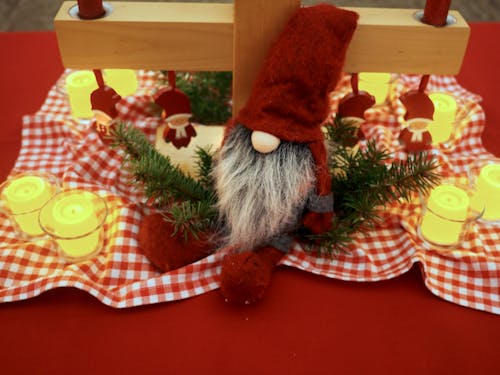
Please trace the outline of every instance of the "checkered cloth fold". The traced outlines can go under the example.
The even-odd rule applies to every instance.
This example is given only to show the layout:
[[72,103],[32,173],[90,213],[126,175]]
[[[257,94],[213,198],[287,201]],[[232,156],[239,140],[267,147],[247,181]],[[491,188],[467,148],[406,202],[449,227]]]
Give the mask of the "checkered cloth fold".
[[[0,302],[28,299],[56,287],[75,287],[86,291],[107,305],[119,308],[177,300],[201,294],[218,288],[218,276],[224,251],[213,254],[195,263],[161,275],[138,250],[137,235],[142,217],[148,212],[141,191],[131,190],[130,177],[121,166],[120,154],[102,143],[89,122],[77,122],[71,117],[63,85],[67,71],[49,92],[45,102],[36,114],[24,116],[21,151],[12,174],[21,171],[44,171],[55,175],[65,187],[80,187],[97,192],[106,199],[110,212],[105,224],[106,238],[103,251],[94,258],[75,264],[68,263],[58,256],[50,240],[44,239],[34,242],[20,240],[7,218],[0,212]],[[385,210],[381,224],[374,230],[356,234],[351,245],[351,252],[329,260],[308,255],[297,242],[281,264],[332,278],[355,281],[375,281],[393,278],[409,270],[415,262],[421,265],[426,286],[436,295],[456,304],[494,313],[500,315],[500,224],[479,222],[475,224],[461,247],[447,253],[437,251],[420,239],[416,231],[422,207],[417,200],[410,202],[396,202]],[[480,97],[462,88],[453,77],[432,76],[427,90],[450,93],[459,102],[458,127],[447,147],[436,148],[435,153],[441,165],[441,173],[464,179],[470,165],[480,159],[493,158],[482,146],[481,135],[485,125],[485,116],[480,104]],[[389,105],[378,106],[368,112],[364,132],[368,138],[375,138],[379,146],[392,151],[395,161],[408,158],[397,141],[405,109],[397,99],[404,92],[418,87],[420,77],[401,75],[392,84]],[[156,73],[141,71],[139,75],[140,87],[136,95],[122,99],[118,106],[120,118],[143,130],[152,142],[161,120],[150,115],[151,96],[157,83]],[[344,76],[332,97],[332,109],[334,113],[339,99],[349,91],[349,76]]]

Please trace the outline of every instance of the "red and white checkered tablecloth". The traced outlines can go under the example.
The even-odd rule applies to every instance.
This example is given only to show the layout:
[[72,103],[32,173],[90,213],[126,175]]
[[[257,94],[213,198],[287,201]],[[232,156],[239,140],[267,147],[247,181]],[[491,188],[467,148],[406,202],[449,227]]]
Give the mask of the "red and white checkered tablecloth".
[[[92,259],[75,264],[67,263],[57,255],[49,240],[26,242],[17,238],[9,221],[0,215],[0,302],[28,299],[56,287],[75,287],[86,291],[107,305],[120,308],[183,299],[217,289],[222,251],[178,270],[161,274],[147,260],[138,249],[136,237],[141,219],[147,212],[140,192],[131,190],[130,177],[121,166],[120,154],[102,143],[89,122],[77,122],[71,117],[63,85],[65,73],[49,92],[47,99],[38,112],[23,118],[22,148],[13,171],[43,171],[56,175],[66,187],[80,187],[97,192],[106,199],[111,211],[105,223],[106,238],[104,251]],[[445,254],[432,248],[417,236],[416,229],[421,210],[419,202],[396,202],[384,212],[382,224],[372,231],[356,234],[350,252],[329,260],[306,254],[298,243],[283,260],[282,264],[332,278],[355,281],[376,281],[395,277],[408,271],[416,261],[421,265],[425,283],[432,293],[456,304],[494,313],[500,315],[500,224],[477,222],[461,247]],[[468,167],[476,160],[494,157],[483,148],[480,137],[485,124],[485,116],[480,104],[481,98],[462,88],[453,77],[432,76],[428,86],[429,91],[447,92],[455,96],[460,107],[458,129],[446,147],[437,148],[435,152],[444,176],[465,177]],[[367,137],[375,137],[379,145],[392,151],[395,159],[405,159],[397,140],[404,111],[397,99],[402,92],[418,87],[420,76],[398,76],[392,86],[390,104],[371,109],[364,130]],[[135,96],[123,98],[119,105],[120,118],[134,123],[153,141],[160,120],[147,114],[151,96],[157,76],[151,72],[139,72],[140,87]],[[349,90],[349,77],[343,77],[331,99],[334,111],[339,98]]]

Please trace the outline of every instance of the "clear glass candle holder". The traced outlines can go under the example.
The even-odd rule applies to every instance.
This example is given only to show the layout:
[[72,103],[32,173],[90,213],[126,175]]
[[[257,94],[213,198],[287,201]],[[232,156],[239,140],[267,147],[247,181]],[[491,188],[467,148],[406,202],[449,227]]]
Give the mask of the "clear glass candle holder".
[[484,201],[485,209],[484,213],[481,218],[481,221],[491,223],[496,223],[500,224],[500,159],[492,157],[493,158],[482,159],[478,160],[468,167],[468,173],[469,183],[475,190],[480,199]]
[[46,236],[39,224],[38,217],[41,209],[59,190],[59,184],[57,178],[51,174],[39,172],[23,172],[8,178],[5,182],[0,185],[0,208],[7,216],[20,236],[27,239],[36,239]]
[[466,185],[458,184],[450,181],[442,184],[434,188],[427,197],[421,197],[422,205],[422,213],[419,221],[418,230],[418,234],[420,238],[434,247],[443,250],[449,250],[456,249],[465,240],[466,236],[474,222],[480,219],[484,212],[484,203],[472,188]]
[[88,259],[96,255],[102,250],[104,241],[104,231],[103,227],[108,213],[108,209],[105,200],[95,193],[73,188],[72,190],[64,190],[56,195],[42,207],[39,217],[39,224],[43,231],[52,238],[57,245],[57,249],[60,255],[70,262],[76,262]]

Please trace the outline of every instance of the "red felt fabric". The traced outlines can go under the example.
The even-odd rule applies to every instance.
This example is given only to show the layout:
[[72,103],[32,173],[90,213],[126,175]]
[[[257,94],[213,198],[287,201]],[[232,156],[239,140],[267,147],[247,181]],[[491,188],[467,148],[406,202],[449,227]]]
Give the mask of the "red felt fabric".
[[230,253],[225,256],[222,262],[222,267],[220,283],[221,291],[224,297],[228,302],[242,304],[250,304],[262,299],[270,284],[272,273],[276,265],[285,254],[281,251],[272,247],[264,247],[255,251],[235,252]]
[[[316,276],[292,269],[280,268],[274,272],[270,293],[274,298],[266,298],[257,305],[239,307],[222,303],[219,292],[210,293],[185,301],[121,310],[110,309],[86,293],[73,288],[55,290],[25,301],[0,305],[0,370],[6,374],[42,373],[105,374],[196,373],[241,374],[300,374],[327,373],[350,374],[498,374],[500,369],[499,354],[500,320],[498,316],[454,305],[432,295],[423,284],[418,267],[397,279],[374,283],[345,282]],[[19,148],[21,115],[36,111],[42,103],[46,92],[63,72],[53,33],[0,33],[2,89],[0,93],[0,146],[2,151],[0,178],[5,178],[17,156]],[[466,88],[483,96],[488,125],[483,136],[484,145],[500,157],[500,108],[497,104],[500,54],[495,42],[500,38],[500,23],[472,24],[471,40],[459,81]]]
[[[181,229],[177,231],[175,235],[169,235],[175,232],[174,227],[171,223],[166,221],[162,214],[157,214],[146,215],[142,221],[138,235],[138,240],[141,250],[146,256],[156,267],[165,272],[176,269],[195,262],[209,255],[213,252],[213,244],[209,242],[208,237],[211,235],[202,235],[197,239],[186,233]],[[185,245],[188,240],[189,246]]]

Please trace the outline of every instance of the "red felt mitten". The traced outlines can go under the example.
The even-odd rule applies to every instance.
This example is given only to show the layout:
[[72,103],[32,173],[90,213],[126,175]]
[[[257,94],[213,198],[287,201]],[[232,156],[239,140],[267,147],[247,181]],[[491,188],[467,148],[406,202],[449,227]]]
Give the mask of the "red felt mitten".
[[179,268],[197,261],[209,255],[213,250],[213,246],[208,239],[210,234],[201,235],[198,240],[189,235],[186,242],[183,231],[178,231],[176,235],[172,236],[174,229],[173,225],[165,220],[161,214],[153,214],[143,218],[139,231],[138,238],[139,246],[141,250],[151,263],[164,272]]
[[255,251],[237,252],[227,254],[222,261],[222,266],[220,284],[222,294],[228,302],[247,304],[258,301],[262,298],[270,283],[272,272],[279,261],[285,254],[281,251],[270,246],[266,246]]

